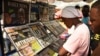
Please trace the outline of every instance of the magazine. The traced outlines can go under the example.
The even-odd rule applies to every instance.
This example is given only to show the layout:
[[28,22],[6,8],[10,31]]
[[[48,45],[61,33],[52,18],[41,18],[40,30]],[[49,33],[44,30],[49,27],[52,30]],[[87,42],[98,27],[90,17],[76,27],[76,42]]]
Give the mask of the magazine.
[[37,55],[35,56],[57,56],[58,54],[58,53],[49,48],[47,48],[45,49]]
[[48,22],[43,22],[44,25],[56,36],[60,35],[59,34],[59,32],[57,32],[57,30],[53,27],[51,22],[50,21]]
[[[50,22],[52,26],[53,27],[54,27],[57,32],[59,32],[59,35],[64,32],[65,29],[60,25],[59,21],[55,20],[51,21]],[[60,29],[61,30],[59,30],[59,29]]]
[[56,52],[58,52],[60,48],[65,42],[65,40],[62,40],[60,39],[52,43],[49,47],[50,48],[54,50]]
[[18,26],[16,27],[11,27],[5,28],[5,30],[7,33],[9,37],[9,38],[13,44],[16,48],[19,53],[21,53],[21,55],[26,56],[33,56],[34,55],[42,49],[44,48],[41,46],[41,45],[31,32],[28,28],[29,27],[23,26]]
[[49,35],[45,30],[43,26],[41,24],[37,23],[38,24],[30,24],[29,26],[32,31],[34,35],[41,44],[44,48],[45,47],[49,45],[51,45],[49,44],[53,42],[53,39],[51,37],[50,35],[49,37]]
[[31,7],[30,18],[30,23],[31,23],[35,22],[39,20],[39,13],[38,4],[34,3],[31,3]]
[[12,26],[21,25],[29,23],[29,4],[28,3],[15,1],[7,0],[8,1],[4,1],[4,27]]
[[44,4],[40,4],[39,7],[39,13],[40,21],[45,22],[45,21],[49,21],[49,9],[47,5],[49,4],[42,3]]

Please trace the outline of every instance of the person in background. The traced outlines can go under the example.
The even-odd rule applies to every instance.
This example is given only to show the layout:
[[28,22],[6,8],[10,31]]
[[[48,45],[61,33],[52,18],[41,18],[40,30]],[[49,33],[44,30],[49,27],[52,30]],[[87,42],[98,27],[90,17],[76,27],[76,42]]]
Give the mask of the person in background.
[[90,43],[90,33],[88,28],[87,25],[86,25],[79,20],[80,18],[79,10],[78,12],[77,9],[73,6],[69,6],[65,7],[62,11],[61,16],[62,20],[67,27],[70,28],[74,25],[75,27],[74,32],[69,36],[67,40],[59,50],[58,55],[59,56],[65,56],[69,54],[71,56],[88,56],[89,47]]
[[89,22],[90,16],[89,17],[90,6],[88,5],[84,5],[82,9],[83,19],[82,17],[82,22],[86,24],[89,28],[90,32],[90,33],[91,38],[94,34],[91,30],[89,26]]
[[60,19],[61,14],[62,10],[60,9],[56,9],[56,11],[54,17],[56,19]]
[[81,20],[83,18],[83,14],[81,10],[81,7],[78,5],[76,5],[75,8],[79,11],[80,17]]
[[88,24],[89,20],[89,16],[90,6],[88,5],[84,5],[82,9],[83,19],[82,17],[82,22],[86,24],[86,25],[90,25]]
[[90,44],[91,50],[92,51],[96,50],[94,49],[96,48],[98,48],[96,47],[100,44],[98,44],[100,41],[100,34],[96,34],[92,35]]
[[18,21],[14,23],[22,24],[25,24],[26,23],[25,16],[25,10],[22,8],[21,7],[18,11],[18,15],[17,18],[18,16]]
[[94,38],[94,35],[89,26],[89,21],[90,17],[89,16],[90,6],[88,5],[84,5],[82,8],[82,12],[83,16],[82,21],[84,23],[89,27],[90,33],[90,43],[91,41],[90,46],[90,54],[88,55],[91,55],[91,50],[93,46],[92,39],[93,36]]
[[[90,12],[90,19],[89,24],[91,28],[93,33],[98,34],[100,34],[100,0],[96,1],[96,2],[92,4]],[[100,41],[96,49],[93,51],[92,56],[100,56]],[[100,40],[100,35],[99,38]]]

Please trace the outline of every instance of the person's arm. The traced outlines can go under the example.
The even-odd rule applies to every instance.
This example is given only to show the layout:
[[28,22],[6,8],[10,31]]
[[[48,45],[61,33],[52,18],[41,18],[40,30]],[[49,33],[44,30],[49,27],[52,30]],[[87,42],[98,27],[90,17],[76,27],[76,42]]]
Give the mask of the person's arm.
[[66,56],[68,53],[67,49],[66,51],[63,47],[61,47],[58,53],[58,56]]

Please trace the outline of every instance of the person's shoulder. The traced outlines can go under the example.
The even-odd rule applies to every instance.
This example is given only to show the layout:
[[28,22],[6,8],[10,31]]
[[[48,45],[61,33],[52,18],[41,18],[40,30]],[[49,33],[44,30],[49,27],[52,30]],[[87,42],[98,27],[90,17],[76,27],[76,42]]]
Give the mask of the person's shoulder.
[[84,23],[81,23],[76,29],[81,31],[88,30],[88,26]]
[[98,47],[94,50],[92,56],[100,56],[100,41]]

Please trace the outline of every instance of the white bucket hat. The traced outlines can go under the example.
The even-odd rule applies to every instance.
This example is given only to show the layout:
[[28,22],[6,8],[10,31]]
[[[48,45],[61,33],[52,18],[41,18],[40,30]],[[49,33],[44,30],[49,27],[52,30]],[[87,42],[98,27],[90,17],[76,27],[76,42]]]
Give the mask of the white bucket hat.
[[71,18],[80,17],[81,15],[79,11],[73,6],[68,6],[63,9],[62,10],[61,17],[67,18]]

